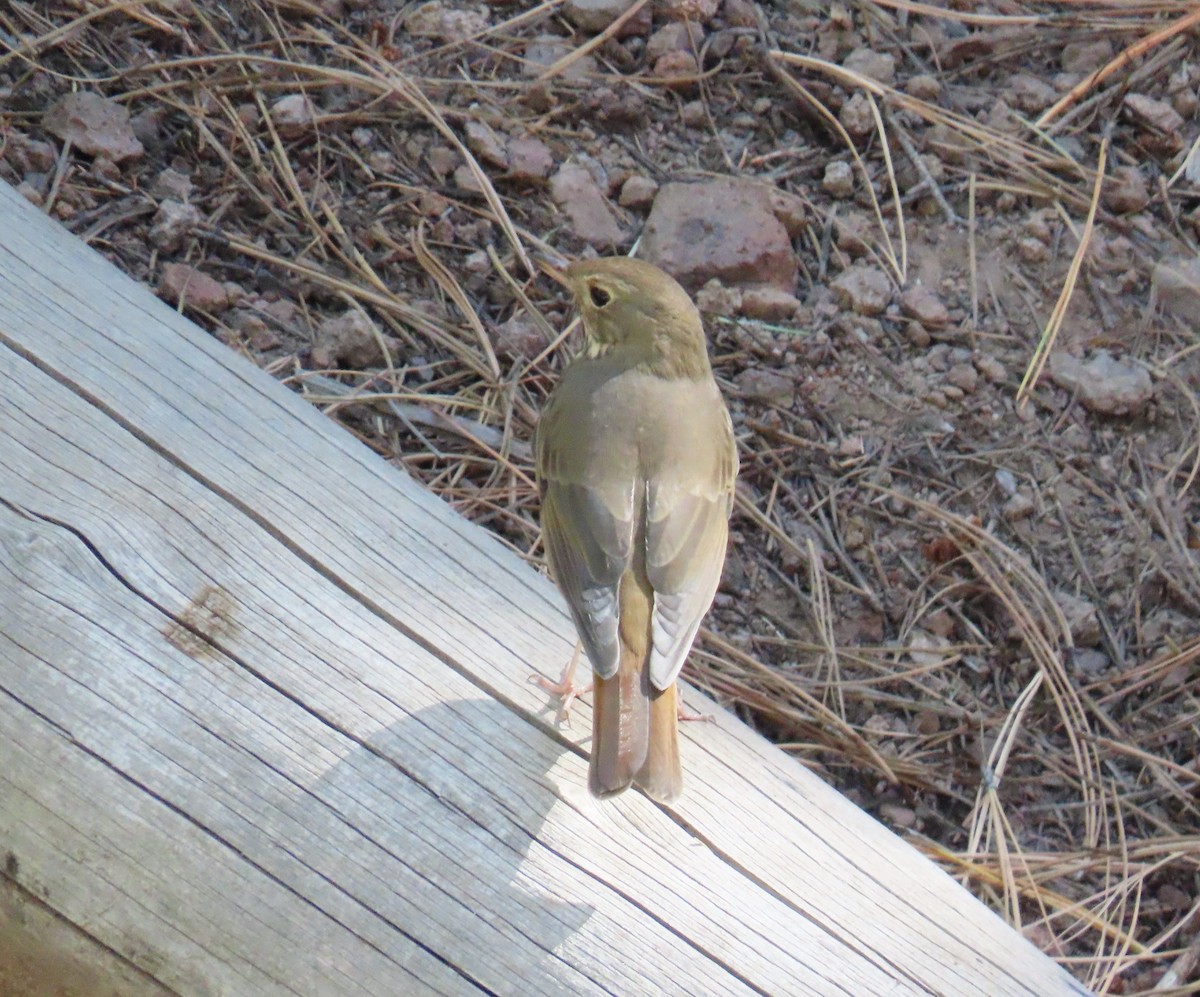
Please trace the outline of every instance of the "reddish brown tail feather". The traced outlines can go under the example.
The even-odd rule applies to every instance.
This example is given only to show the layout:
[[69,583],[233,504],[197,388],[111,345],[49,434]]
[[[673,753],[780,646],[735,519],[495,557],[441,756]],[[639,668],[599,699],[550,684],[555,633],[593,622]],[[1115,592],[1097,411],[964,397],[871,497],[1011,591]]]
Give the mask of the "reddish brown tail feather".
[[647,580],[630,571],[622,579],[619,596],[621,657],[617,674],[608,680],[596,677],[593,695],[593,739],[589,773],[589,789],[598,797],[617,795],[635,782],[654,799],[670,803],[683,791],[677,728],[678,707],[675,683],[662,692],[651,687],[648,668],[653,594]]

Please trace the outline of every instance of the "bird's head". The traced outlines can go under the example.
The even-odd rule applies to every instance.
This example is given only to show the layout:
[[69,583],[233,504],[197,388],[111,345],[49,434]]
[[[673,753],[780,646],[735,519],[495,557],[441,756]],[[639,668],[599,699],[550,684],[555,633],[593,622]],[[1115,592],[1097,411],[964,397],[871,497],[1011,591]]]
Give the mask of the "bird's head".
[[578,306],[590,356],[603,356],[615,351],[647,365],[655,372],[668,377],[702,377],[710,371],[701,316],[685,290],[669,275],[650,263],[625,257],[614,257],[576,262],[566,268],[564,276]]

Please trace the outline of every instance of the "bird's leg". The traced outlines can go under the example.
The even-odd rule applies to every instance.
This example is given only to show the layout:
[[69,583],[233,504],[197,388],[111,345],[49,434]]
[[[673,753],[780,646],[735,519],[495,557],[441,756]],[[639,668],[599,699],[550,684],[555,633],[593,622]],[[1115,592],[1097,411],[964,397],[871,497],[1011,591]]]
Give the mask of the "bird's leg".
[[589,682],[585,686],[575,687],[574,676],[582,649],[581,642],[577,641],[573,652],[558,681],[554,682],[536,674],[530,676],[530,681],[549,693],[562,699],[556,718],[557,724],[569,723],[569,714],[570,708],[576,698],[591,691],[593,684]]
[[679,722],[696,722],[715,723],[715,715],[711,714],[706,714],[690,711],[684,704],[681,697],[678,703],[677,712],[677,718]]

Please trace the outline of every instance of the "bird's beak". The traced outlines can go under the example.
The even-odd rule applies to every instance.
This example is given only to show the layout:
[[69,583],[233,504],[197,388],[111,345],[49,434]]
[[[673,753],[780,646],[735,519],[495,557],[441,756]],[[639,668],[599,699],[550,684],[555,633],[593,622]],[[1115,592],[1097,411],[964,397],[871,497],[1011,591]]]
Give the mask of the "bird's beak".
[[561,285],[571,290],[571,285],[566,276],[565,270],[568,263],[564,258],[550,255],[543,252],[534,252],[534,257],[536,264],[542,272]]

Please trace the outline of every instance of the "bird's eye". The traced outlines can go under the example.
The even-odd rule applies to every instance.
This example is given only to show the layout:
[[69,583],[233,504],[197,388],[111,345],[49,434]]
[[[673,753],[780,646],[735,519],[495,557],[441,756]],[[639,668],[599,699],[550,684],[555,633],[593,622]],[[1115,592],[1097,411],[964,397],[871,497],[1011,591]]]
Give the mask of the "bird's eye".
[[592,285],[589,289],[589,294],[592,304],[598,308],[604,308],[611,300],[611,294],[599,286]]

